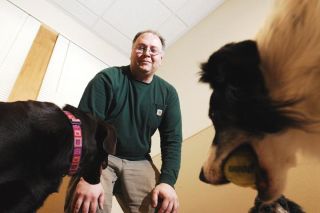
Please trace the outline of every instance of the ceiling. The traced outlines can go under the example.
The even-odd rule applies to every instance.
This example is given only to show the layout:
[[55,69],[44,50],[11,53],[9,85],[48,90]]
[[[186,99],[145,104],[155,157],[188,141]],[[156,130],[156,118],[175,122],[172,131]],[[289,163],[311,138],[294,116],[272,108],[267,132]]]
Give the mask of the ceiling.
[[168,47],[180,37],[220,5],[225,0],[48,0],[46,1],[54,5],[73,18],[101,38],[112,45],[117,49],[126,55],[130,55],[131,43],[132,39],[137,32],[148,29],[158,30],[166,40]]

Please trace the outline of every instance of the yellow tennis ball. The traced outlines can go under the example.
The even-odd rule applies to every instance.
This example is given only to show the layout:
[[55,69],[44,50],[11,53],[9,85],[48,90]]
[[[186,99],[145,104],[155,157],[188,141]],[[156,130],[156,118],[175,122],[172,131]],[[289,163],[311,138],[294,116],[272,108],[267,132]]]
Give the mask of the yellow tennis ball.
[[256,156],[252,149],[248,146],[244,146],[239,148],[232,153],[230,155],[226,160],[223,169],[226,179],[235,184],[240,186],[247,187],[251,187],[255,188],[257,168],[257,164],[258,165]]

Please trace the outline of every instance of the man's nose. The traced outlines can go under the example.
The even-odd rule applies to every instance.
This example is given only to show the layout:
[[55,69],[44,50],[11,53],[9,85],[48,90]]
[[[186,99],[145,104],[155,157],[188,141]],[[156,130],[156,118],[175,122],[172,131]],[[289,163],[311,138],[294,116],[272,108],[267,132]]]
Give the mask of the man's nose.
[[142,53],[144,55],[151,56],[151,49],[147,48],[145,48]]

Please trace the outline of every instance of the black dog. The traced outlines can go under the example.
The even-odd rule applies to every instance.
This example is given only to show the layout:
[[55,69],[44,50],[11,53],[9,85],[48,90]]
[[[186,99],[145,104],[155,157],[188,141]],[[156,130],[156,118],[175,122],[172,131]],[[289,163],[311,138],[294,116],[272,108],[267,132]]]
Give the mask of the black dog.
[[[227,158],[237,149],[243,146],[250,146],[257,156],[259,168],[256,172],[256,187],[258,191],[259,200],[266,201],[273,201],[278,199],[282,192],[281,176],[276,175],[272,172],[278,172],[276,167],[281,166],[281,162],[277,163],[277,158],[286,154],[278,154],[274,148],[277,145],[281,151],[281,143],[277,141],[276,145],[272,140],[263,141],[267,135],[279,133],[288,128],[299,128],[304,122],[300,120],[282,113],[282,109],[288,106],[296,104],[295,100],[283,102],[275,102],[270,98],[259,66],[260,60],[256,43],[253,41],[248,40],[237,43],[231,43],[224,46],[212,55],[207,62],[202,65],[201,81],[210,83],[213,90],[210,101],[209,115],[214,125],[216,132],[213,142],[212,151],[204,165],[202,171],[200,178],[204,181],[213,184],[222,184],[230,182],[226,178],[222,168]],[[269,209],[274,210],[271,206],[278,202],[266,205]],[[274,163],[270,164],[270,158]],[[277,211],[269,211],[273,213]]]
[[[0,102],[0,196],[0,212],[11,213],[35,212],[43,203],[46,198],[53,192],[57,192],[63,176],[69,173],[73,174],[77,173],[90,183],[94,184],[99,183],[100,179],[101,166],[104,164],[108,154],[115,153],[116,136],[114,128],[100,120],[71,106],[67,105],[62,110],[53,103],[30,101],[20,101],[9,103]],[[69,114],[70,118],[65,114]]]

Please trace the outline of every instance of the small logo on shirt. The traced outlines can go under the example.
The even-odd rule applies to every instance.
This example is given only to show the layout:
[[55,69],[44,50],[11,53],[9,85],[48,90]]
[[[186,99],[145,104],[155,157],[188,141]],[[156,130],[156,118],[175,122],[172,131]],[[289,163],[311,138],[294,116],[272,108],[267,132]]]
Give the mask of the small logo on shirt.
[[161,109],[157,109],[157,113],[156,111],[157,116],[161,116],[163,112]]

